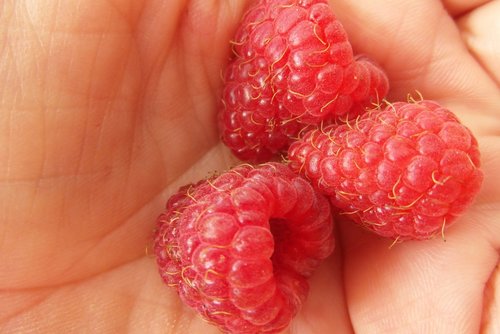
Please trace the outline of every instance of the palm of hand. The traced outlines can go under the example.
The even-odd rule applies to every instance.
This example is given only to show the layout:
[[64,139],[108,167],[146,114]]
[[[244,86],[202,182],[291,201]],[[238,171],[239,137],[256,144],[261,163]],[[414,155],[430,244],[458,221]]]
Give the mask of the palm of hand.
[[[226,168],[233,160],[219,142],[215,122],[220,71],[228,54],[228,41],[245,4],[221,1],[178,1],[152,1],[143,4],[133,1],[95,1],[76,8],[70,4],[54,3],[38,8],[9,4],[2,6],[0,31],[8,45],[1,49],[0,71],[4,74],[0,114],[1,135],[0,194],[0,267],[0,328],[6,332],[33,329],[43,332],[91,331],[96,332],[151,332],[184,333],[218,332],[181,305],[175,293],[161,284],[153,259],[145,254],[146,244],[166,197],[182,184],[199,179],[211,171]],[[388,250],[388,241],[379,240],[340,222],[338,250],[313,278],[311,296],[289,331],[298,333],[359,332],[421,332],[431,327],[436,332],[477,332],[485,318],[482,310],[498,306],[498,300],[484,297],[485,284],[498,270],[499,228],[497,223],[499,188],[492,176],[498,168],[493,153],[500,149],[496,130],[500,74],[488,60],[488,55],[476,50],[475,59],[464,46],[458,27],[439,2],[412,4],[407,0],[388,7],[383,1],[365,2],[337,1],[334,5],[358,52],[367,52],[386,67],[392,82],[392,100],[404,99],[417,89],[427,98],[439,100],[456,112],[478,136],[482,150],[486,182],[475,205],[448,234],[448,243],[437,240],[420,243],[409,242]],[[472,29],[477,16],[488,14],[478,8],[469,15]],[[369,28],[360,22],[372,22]]]

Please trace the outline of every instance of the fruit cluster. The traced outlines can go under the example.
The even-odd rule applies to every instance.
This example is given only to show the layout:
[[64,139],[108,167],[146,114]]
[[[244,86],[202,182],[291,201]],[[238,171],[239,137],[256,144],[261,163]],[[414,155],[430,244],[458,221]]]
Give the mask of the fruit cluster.
[[389,90],[389,81],[383,69],[365,55],[354,55],[346,33],[325,0],[258,0],[245,14],[231,44],[233,52],[225,73],[219,124],[222,140],[235,156],[246,162],[221,174],[183,187],[167,201],[166,208],[157,221],[154,249],[161,276],[168,285],[176,288],[182,300],[223,331],[231,333],[275,333],[285,329],[299,310],[308,293],[307,279],[334,248],[333,217],[338,214],[350,217],[353,222],[378,235],[399,241],[428,239],[443,232],[473,201],[482,183],[478,145],[473,135],[451,111],[433,101],[387,102],[385,98]]

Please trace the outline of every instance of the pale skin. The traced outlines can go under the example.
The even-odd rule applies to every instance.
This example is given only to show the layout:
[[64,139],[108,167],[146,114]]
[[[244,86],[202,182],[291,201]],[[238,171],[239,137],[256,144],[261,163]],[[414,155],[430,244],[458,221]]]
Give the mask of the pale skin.
[[[42,333],[83,332],[106,333],[218,333],[180,302],[175,292],[161,283],[153,257],[147,253],[148,241],[164,202],[180,185],[196,180],[237,163],[219,141],[215,120],[221,83],[220,74],[230,52],[229,41],[248,1],[210,0],[167,0],[23,1],[5,0],[0,4],[0,237],[0,333],[32,332]],[[406,100],[408,94],[434,99],[453,110],[477,136],[481,149],[485,183],[473,206],[446,233],[446,243],[440,237],[424,242],[407,242],[390,247],[392,241],[379,239],[346,222],[337,222],[337,250],[312,278],[309,299],[285,333],[492,333],[500,331],[500,278],[499,270],[500,230],[500,137],[500,100],[499,33],[500,1],[471,0],[423,1],[419,0],[329,1],[344,25],[357,52],[368,53],[386,69],[391,81],[390,101]]]

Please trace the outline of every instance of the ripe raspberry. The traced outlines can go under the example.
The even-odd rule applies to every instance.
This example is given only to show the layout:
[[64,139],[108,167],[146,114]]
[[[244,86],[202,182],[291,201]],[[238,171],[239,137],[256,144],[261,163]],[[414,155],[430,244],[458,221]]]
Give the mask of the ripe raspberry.
[[200,313],[204,318],[224,331],[232,333],[275,333],[285,328],[299,309],[308,292],[307,279],[323,259],[333,251],[334,243],[332,231],[333,227],[329,201],[325,197],[315,192],[310,184],[283,164],[268,163],[255,167],[242,165],[220,175],[180,189],[178,193],[168,200],[165,211],[158,219],[155,240],[155,252],[161,276],[168,285],[174,286],[185,303]]
[[224,77],[223,104],[219,122],[224,143],[242,160],[258,162],[268,161],[274,156],[286,150],[290,143],[307,124],[317,124],[325,120],[353,118],[374,102],[380,101],[387,93],[389,85],[387,77],[381,68],[365,56],[355,56],[344,28],[334,15],[326,0],[260,0],[246,13],[232,42],[234,55],[229,64]]
[[479,169],[480,163],[477,141],[471,133],[451,112],[433,101],[422,101],[413,103],[398,102],[381,110],[373,110],[346,124],[338,126],[331,125],[321,129],[311,130],[289,148],[290,167],[306,176],[323,193],[328,195],[334,207],[360,224],[380,235],[400,240],[430,238],[441,231],[469,206],[481,186],[483,175]]

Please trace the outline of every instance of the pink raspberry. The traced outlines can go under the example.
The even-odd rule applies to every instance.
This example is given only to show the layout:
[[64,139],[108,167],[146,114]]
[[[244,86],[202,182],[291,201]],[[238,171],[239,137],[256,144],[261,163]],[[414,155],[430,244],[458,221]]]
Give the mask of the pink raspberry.
[[256,167],[242,165],[220,175],[183,188],[168,200],[165,212],[158,218],[154,249],[161,276],[168,285],[176,288],[183,301],[225,332],[236,333],[273,333],[283,330],[298,311],[308,292],[308,284],[306,280],[320,263],[333,251],[334,246],[332,217],[328,200],[314,190],[308,182],[293,172],[284,164],[268,163]]
[[237,157],[245,161],[263,162],[286,150],[290,143],[306,125],[339,119],[354,118],[366,108],[382,100],[388,92],[388,80],[383,70],[366,56],[355,56],[345,30],[335,16],[325,0],[259,0],[245,15],[232,42],[234,55],[226,69],[223,96],[223,106],[220,116],[220,125],[223,141]]
[[413,239],[427,239],[442,231],[470,205],[480,188],[483,177],[480,167],[480,155],[477,142],[471,132],[448,110],[432,100],[412,103],[397,102],[384,108],[370,111],[362,115],[354,121],[338,126],[331,125],[320,129],[311,130],[298,141],[290,146],[289,152],[290,166],[293,170],[298,171],[311,181],[316,188],[329,197],[333,206],[356,222],[380,235],[398,240]]

